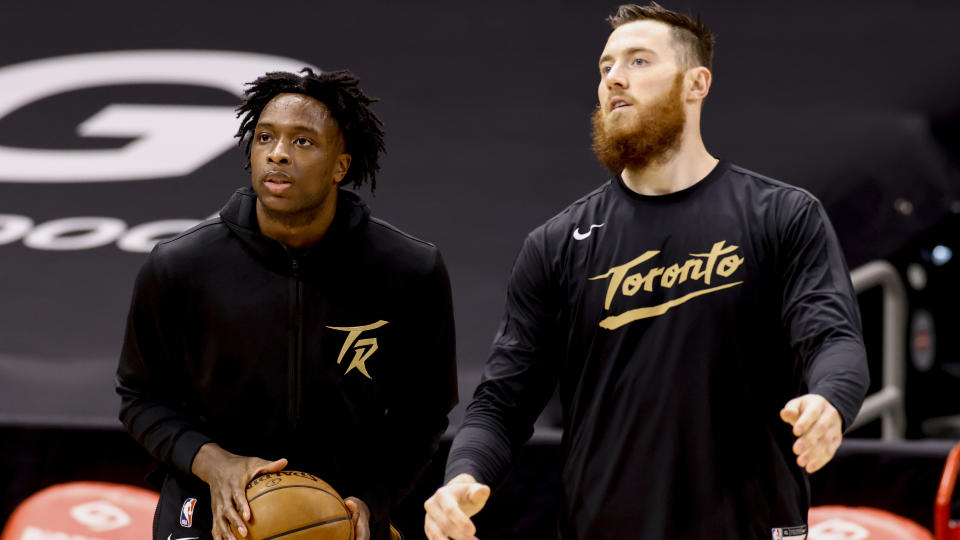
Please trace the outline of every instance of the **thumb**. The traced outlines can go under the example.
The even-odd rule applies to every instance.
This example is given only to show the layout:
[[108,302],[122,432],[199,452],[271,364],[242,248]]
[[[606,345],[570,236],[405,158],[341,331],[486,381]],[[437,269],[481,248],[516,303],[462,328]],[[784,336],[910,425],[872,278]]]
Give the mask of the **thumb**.
[[490,494],[490,488],[485,485],[478,485],[470,488],[467,496],[468,500],[471,504],[481,506],[485,504]]
[[267,463],[260,467],[258,474],[271,473],[278,472],[282,470],[287,466],[288,462],[287,458],[282,458],[272,462]]
[[347,499],[344,499],[344,504],[349,514],[350,520],[352,524],[354,531],[359,527],[359,523],[360,513],[357,505],[355,501]]
[[350,520],[354,529],[355,533],[358,533],[361,526],[360,520],[361,516],[361,511],[359,506],[356,501],[351,498],[348,498],[343,500],[345,506],[348,512]]
[[460,494],[458,504],[465,515],[468,517],[475,515],[483,508],[490,494],[490,487],[480,484],[475,484],[470,486]]
[[794,425],[801,415],[802,409],[802,402],[801,398],[796,398],[789,401],[780,412],[780,416],[783,421],[792,425]]

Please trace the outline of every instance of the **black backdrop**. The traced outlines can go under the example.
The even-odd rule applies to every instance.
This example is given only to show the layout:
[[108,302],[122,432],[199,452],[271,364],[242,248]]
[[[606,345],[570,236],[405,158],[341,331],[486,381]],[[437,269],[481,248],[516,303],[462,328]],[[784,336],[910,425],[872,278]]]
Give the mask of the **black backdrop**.
[[[361,77],[363,88],[383,100],[375,107],[385,124],[388,150],[375,198],[364,192],[376,215],[441,246],[454,286],[462,401],[469,399],[501,312],[506,276],[524,234],[606,178],[589,150],[588,119],[596,100],[596,61],[609,29],[602,19],[615,5],[596,2],[287,2],[283,3],[170,1],[154,4],[114,0],[86,3],[52,0],[45,2],[0,2],[0,258],[0,426],[117,427],[112,380],[132,280],[145,255],[137,238],[155,224],[177,228],[215,213],[234,188],[249,181],[238,152],[229,142],[235,126],[222,111],[236,104],[235,86],[269,67],[311,64],[324,69],[350,68]],[[960,116],[960,35],[954,30],[960,7],[955,1],[771,2],[709,2],[702,0],[666,3],[670,8],[699,10],[718,36],[714,85],[704,113],[704,133],[708,148],[716,155],[811,190],[825,202],[852,266],[902,251],[916,236],[957,213]],[[92,58],[122,60],[124,50],[180,55],[182,63],[199,50],[239,54],[255,68],[243,81],[225,55],[200,65],[214,81],[196,82],[190,69],[171,69],[143,52],[134,78],[95,77],[112,71],[83,62]],[[83,165],[62,151],[130,150],[133,140],[157,140],[161,131],[166,141],[145,159],[111,174],[108,165]],[[54,58],[64,61],[32,75],[20,70]],[[35,99],[14,101],[26,88],[38,88]],[[32,154],[37,150],[57,151],[62,162]],[[195,159],[180,172],[158,170]]]
[[[229,140],[234,126],[221,112],[238,100],[224,85],[238,85],[226,60],[169,70],[144,55],[139,76],[73,89],[97,70],[77,55],[37,75],[19,75],[15,65],[69,55],[145,50],[226,51],[272,55],[285,60],[254,59],[250,68],[312,64],[324,69],[349,68],[358,74],[368,92],[383,99],[375,108],[385,122],[388,148],[376,197],[368,196],[376,214],[413,234],[439,244],[448,262],[454,289],[463,397],[472,390],[500,314],[505,279],[523,234],[602,181],[606,175],[589,151],[588,117],[595,103],[596,61],[608,31],[602,19],[613,6],[594,2],[499,2],[466,5],[437,2],[292,2],[270,5],[251,2],[209,3],[174,1],[155,6],[117,0],[82,4],[70,2],[0,3],[0,111],[24,88],[63,83],[52,95],[17,105],[0,118],[0,215],[0,344],[0,423],[115,425],[111,378],[133,275],[145,255],[124,251],[122,239],[145,231],[137,226],[167,220],[199,220],[214,213],[234,188],[249,181]],[[960,8],[955,2],[811,2],[797,4],[754,2],[682,2],[669,7],[699,10],[718,35],[714,86],[705,108],[704,131],[709,150],[753,169],[805,187],[824,200],[840,232],[852,266],[895,251],[922,230],[944,219],[958,191],[956,163],[936,135],[951,132],[960,104],[960,42],[953,25]],[[129,146],[138,134],[160,123],[170,142],[149,154],[156,163],[186,161],[198,147],[209,149],[188,171],[157,179],[104,181],[104,166],[76,182],[23,182],[21,176],[80,174],[78,168],[30,158],[23,150],[111,150]],[[102,218],[90,223],[128,232],[122,237],[104,228],[105,246],[51,251],[58,242],[97,240],[62,220],[77,217]],[[175,107],[140,119],[106,118],[104,109],[119,104]],[[112,126],[129,120],[125,137],[83,137],[77,129],[92,117]],[[193,70],[208,71],[223,83],[172,84]],[[217,108],[219,121],[201,116],[196,104]],[[908,215],[895,212],[897,198],[910,202]],[[158,122],[158,115],[186,115],[173,122]],[[33,222],[22,235],[23,217]]]

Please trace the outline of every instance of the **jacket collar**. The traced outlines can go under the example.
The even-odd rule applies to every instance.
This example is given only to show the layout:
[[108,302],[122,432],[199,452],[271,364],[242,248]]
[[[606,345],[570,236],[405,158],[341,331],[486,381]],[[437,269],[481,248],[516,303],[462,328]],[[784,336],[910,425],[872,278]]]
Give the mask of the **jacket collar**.
[[[244,187],[236,190],[220,212],[220,217],[230,230],[260,259],[276,270],[286,269],[286,273],[290,272],[294,255],[293,251],[280,242],[261,234],[256,215],[257,196],[251,187]],[[369,208],[357,194],[345,189],[339,189],[337,197],[337,206],[334,218],[329,229],[317,244],[297,254],[297,261],[303,268],[337,255],[338,248],[342,248],[347,240],[369,220],[370,212]]]

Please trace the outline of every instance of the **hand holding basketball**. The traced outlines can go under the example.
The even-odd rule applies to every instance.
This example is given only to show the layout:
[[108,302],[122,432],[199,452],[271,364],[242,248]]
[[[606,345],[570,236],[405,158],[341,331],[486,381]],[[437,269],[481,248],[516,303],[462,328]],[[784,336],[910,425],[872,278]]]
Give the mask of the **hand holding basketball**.
[[797,464],[809,473],[817,471],[830,461],[842,441],[842,420],[836,409],[824,397],[814,394],[808,394],[789,401],[780,412],[781,419],[793,426],[793,434],[798,437],[793,446],[794,453],[798,456]]
[[344,503],[350,514],[354,529],[356,540],[369,540],[370,531],[369,526],[370,512],[368,506],[361,500],[355,497],[348,497],[344,499]]
[[213,517],[212,535],[214,540],[236,540],[230,529],[232,523],[241,536],[246,536],[247,531],[244,521],[250,520],[251,514],[245,491],[247,484],[255,477],[264,473],[281,471],[287,464],[287,459],[282,459],[272,462],[256,457],[238,456],[227,451],[215,443],[206,443],[197,453],[191,467],[192,472],[210,486],[211,506]]
[[368,517],[360,517],[359,513],[367,506],[354,497],[351,504],[357,506],[356,514],[348,508],[348,503],[343,500],[334,488],[321,479],[307,472],[287,470],[277,472],[264,474],[253,479],[247,486],[245,495],[249,502],[251,517],[246,523],[247,532],[246,537],[250,540],[265,540],[281,538],[294,538],[302,540],[355,540],[359,538],[369,540],[369,531],[358,537],[355,533],[355,522],[367,526]]
[[460,474],[438,490],[423,504],[426,512],[424,529],[428,540],[445,540],[449,538],[456,540],[476,540],[476,527],[469,518],[481,510],[485,504],[490,494],[490,487],[477,482],[470,474]]

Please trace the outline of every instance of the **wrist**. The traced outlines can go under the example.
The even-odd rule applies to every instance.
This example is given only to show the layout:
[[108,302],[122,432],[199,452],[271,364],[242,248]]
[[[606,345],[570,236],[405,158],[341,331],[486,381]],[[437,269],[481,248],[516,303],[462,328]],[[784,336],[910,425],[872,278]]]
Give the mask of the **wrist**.
[[351,497],[362,503],[366,507],[371,520],[387,520],[392,509],[392,502],[390,497],[390,493],[386,486],[378,484],[370,487],[357,493]]
[[208,442],[201,447],[196,454],[191,465],[191,472],[197,477],[209,484],[217,463],[230,454],[217,444],[212,442]]
[[468,483],[478,483],[476,479],[472,475],[468,473],[461,473],[456,476],[448,481],[447,485],[461,484]]

